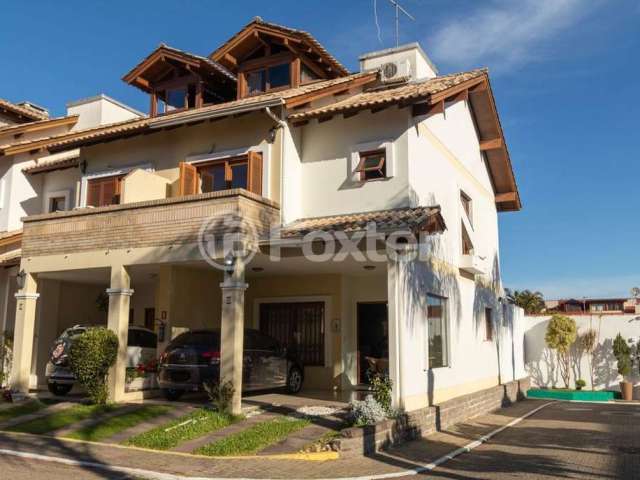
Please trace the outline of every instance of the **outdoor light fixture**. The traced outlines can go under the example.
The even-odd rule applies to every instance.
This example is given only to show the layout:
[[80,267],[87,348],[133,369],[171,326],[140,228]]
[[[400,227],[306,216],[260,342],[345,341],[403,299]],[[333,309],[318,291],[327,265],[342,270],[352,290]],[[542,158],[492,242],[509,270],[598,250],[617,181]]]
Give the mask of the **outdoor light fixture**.
[[224,258],[223,262],[226,267],[232,267],[234,266],[236,262],[236,258],[233,254],[232,252],[229,252]]
[[24,270],[21,270],[16,276],[16,282],[18,289],[23,289],[25,285],[25,282],[26,274]]
[[87,163],[86,159],[83,159],[80,163],[79,165],[82,173],[85,174],[87,169]]

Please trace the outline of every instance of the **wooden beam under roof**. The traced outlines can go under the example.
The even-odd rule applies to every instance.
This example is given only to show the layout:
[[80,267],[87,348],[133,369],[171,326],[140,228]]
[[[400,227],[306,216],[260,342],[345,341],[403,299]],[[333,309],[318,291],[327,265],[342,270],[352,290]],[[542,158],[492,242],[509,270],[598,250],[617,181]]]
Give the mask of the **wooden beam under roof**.
[[498,203],[513,202],[517,201],[518,197],[517,192],[513,191],[515,192],[511,192],[497,193],[495,196],[495,202]]
[[504,142],[501,136],[493,139],[485,140],[480,141],[480,149],[481,151],[485,151],[499,149],[504,147]]

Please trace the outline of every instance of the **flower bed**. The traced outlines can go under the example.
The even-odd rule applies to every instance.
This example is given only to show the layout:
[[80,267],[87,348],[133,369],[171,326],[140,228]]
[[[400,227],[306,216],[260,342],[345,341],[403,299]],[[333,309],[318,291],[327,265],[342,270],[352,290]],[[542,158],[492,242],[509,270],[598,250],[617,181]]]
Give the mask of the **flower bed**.
[[563,400],[591,401],[596,402],[607,401],[611,401],[619,397],[619,392],[613,391],[598,391],[582,390],[560,389],[551,389],[540,388],[536,389],[530,389],[526,392],[528,398]]

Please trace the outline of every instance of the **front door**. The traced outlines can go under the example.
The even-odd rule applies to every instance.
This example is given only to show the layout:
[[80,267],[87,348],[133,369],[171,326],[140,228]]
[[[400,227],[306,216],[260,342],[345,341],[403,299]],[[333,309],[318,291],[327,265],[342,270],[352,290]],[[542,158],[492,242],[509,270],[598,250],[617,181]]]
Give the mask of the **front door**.
[[388,308],[386,303],[382,302],[377,302],[373,303],[358,303],[357,308],[358,354],[358,379],[360,383],[365,384],[371,383],[369,379],[372,373],[388,374],[389,355],[388,354]]

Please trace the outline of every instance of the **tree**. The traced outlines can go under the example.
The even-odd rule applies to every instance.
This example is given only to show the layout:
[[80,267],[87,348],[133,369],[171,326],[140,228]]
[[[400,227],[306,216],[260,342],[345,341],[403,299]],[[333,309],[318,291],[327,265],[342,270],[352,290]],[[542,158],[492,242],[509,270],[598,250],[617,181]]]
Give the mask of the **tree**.
[[569,388],[570,382],[570,365],[571,347],[576,340],[577,334],[577,328],[575,320],[566,316],[556,314],[550,319],[545,336],[545,341],[548,347],[556,351],[560,373],[566,388]]
[[626,340],[625,340],[619,332],[613,342],[613,353],[617,360],[618,373],[622,376],[624,381],[630,375],[632,368],[632,359],[631,357],[632,351]]
[[591,389],[594,390],[594,382],[595,382],[593,366],[593,356],[595,348],[597,344],[597,333],[593,328],[589,328],[584,334],[580,336],[580,344],[584,352],[586,352],[588,356],[589,371],[590,375],[591,385]]
[[114,332],[103,327],[90,329],[73,340],[70,351],[70,362],[72,371],[80,383],[85,387],[92,402],[96,404],[106,404],[108,396],[107,376],[109,369],[115,363],[119,344],[118,339]]
[[533,292],[529,290],[520,291],[516,290],[512,292],[507,289],[507,298],[512,302],[525,310],[525,313],[530,314],[537,314],[543,311],[545,307],[543,294],[538,291]]

